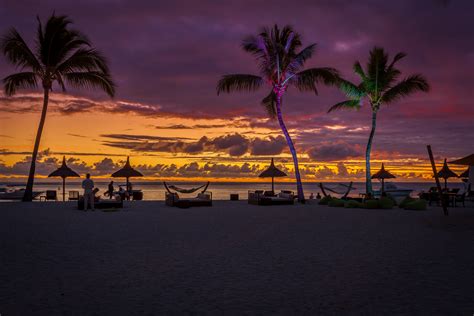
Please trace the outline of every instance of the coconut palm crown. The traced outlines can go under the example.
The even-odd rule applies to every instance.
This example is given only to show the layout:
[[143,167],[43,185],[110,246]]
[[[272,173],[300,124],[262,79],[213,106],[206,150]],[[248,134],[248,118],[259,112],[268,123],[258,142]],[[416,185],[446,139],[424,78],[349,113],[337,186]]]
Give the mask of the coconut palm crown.
[[105,57],[98,51],[92,47],[90,40],[83,34],[77,30],[70,28],[72,21],[65,16],[57,16],[53,14],[48,20],[44,28],[39,18],[35,41],[35,48],[31,49],[16,29],[11,28],[0,41],[0,49],[8,61],[17,67],[18,72],[3,78],[4,91],[7,96],[13,96],[19,89],[28,88],[37,88],[39,84],[43,91],[44,97],[41,117],[35,141],[28,180],[23,201],[31,201],[37,155],[47,111],[49,95],[53,88],[53,83],[57,83],[62,90],[66,92],[66,84],[76,88],[97,88],[104,91],[110,96],[114,97],[115,89]]
[[250,36],[243,41],[242,46],[243,50],[253,55],[256,59],[259,70],[259,75],[245,74],[238,74],[224,75],[217,84],[217,93],[240,91],[255,91],[267,84],[270,89],[268,95],[260,102],[271,118],[277,119],[288,144],[293,159],[299,200],[304,203],[304,196],[298,164],[298,160],[294,144],[284,123],[282,112],[282,98],[289,86],[294,86],[300,91],[311,91],[317,94],[316,84],[321,83],[328,85],[338,84],[339,80],[338,72],[332,68],[319,68],[303,69],[305,62],[311,58],[316,48],[316,44],[312,44],[300,50],[302,44],[300,35],[294,31],[291,26],[285,26],[281,29],[276,25],[271,28],[265,28],[256,36]]
[[428,83],[424,76],[420,74],[414,74],[400,80],[401,71],[396,66],[397,62],[406,57],[406,53],[397,53],[390,62],[388,55],[383,48],[375,47],[370,51],[369,59],[365,71],[358,60],[354,65],[352,70],[360,77],[361,81],[358,85],[346,80],[341,80],[340,86],[341,90],[345,93],[348,99],[332,106],[328,112],[343,109],[360,109],[363,100],[367,100],[372,110],[372,125],[366,149],[366,193],[373,193],[371,180],[370,163],[370,159],[372,143],[375,132],[377,114],[382,105],[386,105],[395,102],[416,92],[428,92],[430,88]]

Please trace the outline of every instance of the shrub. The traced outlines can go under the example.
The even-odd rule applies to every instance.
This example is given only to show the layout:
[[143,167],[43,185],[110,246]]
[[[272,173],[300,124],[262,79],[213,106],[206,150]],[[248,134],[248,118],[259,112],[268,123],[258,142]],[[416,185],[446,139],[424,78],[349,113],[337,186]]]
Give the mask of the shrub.
[[391,198],[387,197],[382,197],[378,202],[380,208],[385,209],[392,209],[395,204],[393,200]]
[[422,199],[416,199],[409,203],[408,202],[404,208],[406,210],[426,210],[427,208],[427,201]]
[[401,208],[405,208],[407,204],[411,203],[412,202],[417,200],[409,196],[408,196],[400,202],[399,207]]
[[324,197],[319,201],[320,206],[321,205],[328,205],[329,201],[333,200],[331,199],[333,198],[329,195]]
[[376,209],[380,208],[379,201],[377,200],[366,200],[364,203],[364,208],[369,209]]
[[331,199],[328,203],[328,206],[331,207],[344,207],[344,201],[336,198]]
[[359,202],[355,200],[349,200],[345,202],[344,207],[347,208],[362,208],[364,207],[363,203]]

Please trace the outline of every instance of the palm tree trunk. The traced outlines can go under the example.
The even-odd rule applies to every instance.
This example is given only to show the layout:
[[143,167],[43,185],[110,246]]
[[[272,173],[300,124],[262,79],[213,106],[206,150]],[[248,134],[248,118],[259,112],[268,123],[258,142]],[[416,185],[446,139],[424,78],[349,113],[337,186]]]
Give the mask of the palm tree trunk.
[[373,111],[372,114],[372,126],[371,131],[367,145],[366,152],[366,194],[370,193],[371,195],[373,194],[371,178],[370,161],[372,143],[375,132],[376,126],[376,121],[377,111]]
[[47,110],[49,98],[49,88],[44,88],[44,96],[42,112],[40,121],[36,137],[35,142],[34,148],[32,156],[30,169],[27,183],[23,199],[24,202],[31,202],[33,198],[33,188],[35,172],[36,162],[42,133],[45,121]]
[[284,134],[292,156],[294,164],[295,174],[297,185],[297,193],[299,202],[304,203],[305,199],[302,185],[301,178],[298,165],[298,160],[296,151],[292,140],[284,123],[281,111],[281,96],[277,92],[276,103],[276,108],[278,121],[281,129]]

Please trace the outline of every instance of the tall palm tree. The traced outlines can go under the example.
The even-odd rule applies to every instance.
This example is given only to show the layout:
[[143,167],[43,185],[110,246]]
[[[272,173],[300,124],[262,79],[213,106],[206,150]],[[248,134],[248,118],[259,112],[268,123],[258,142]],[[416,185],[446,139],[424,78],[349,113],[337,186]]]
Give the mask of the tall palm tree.
[[224,75],[217,84],[217,93],[239,91],[254,91],[262,87],[266,81],[272,90],[261,102],[272,120],[276,118],[285,137],[293,159],[297,184],[298,200],[304,203],[304,196],[298,164],[296,149],[283,120],[282,109],[282,98],[289,86],[293,85],[300,91],[314,91],[317,95],[316,83],[322,83],[328,85],[338,84],[339,76],[337,71],[332,68],[314,68],[303,70],[304,63],[314,54],[316,44],[312,44],[298,51],[297,50],[302,46],[300,34],[296,33],[291,26],[285,26],[280,30],[276,24],[272,29],[265,28],[256,36],[250,36],[243,41],[242,48],[256,58],[259,69],[259,75],[241,74]]
[[16,66],[21,71],[8,76],[3,79],[5,94],[12,97],[20,88],[36,88],[40,83],[44,93],[42,112],[34,146],[28,180],[23,200],[31,202],[37,156],[48,106],[49,95],[55,81],[66,92],[65,83],[77,88],[98,88],[106,92],[109,96],[113,97],[115,92],[115,86],[112,80],[106,60],[102,54],[93,48],[88,38],[80,32],[69,27],[72,22],[65,16],[57,16],[53,14],[48,20],[44,29],[38,17],[38,27],[36,35],[36,47],[32,51],[16,29],[12,28],[0,41],[0,48],[8,61]]
[[363,99],[367,99],[372,109],[372,125],[366,149],[366,193],[373,193],[372,188],[370,166],[370,159],[372,143],[375,132],[377,114],[382,105],[387,105],[419,91],[428,92],[430,88],[426,79],[420,74],[411,75],[401,80],[397,81],[401,74],[401,71],[395,67],[397,62],[406,57],[405,53],[397,53],[390,63],[388,55],[383,48],[375,47],[370,51],[370,56],[365,71],[357,60],[352,68],[356,74],[360,77],[361,81],[358,85],[345,80],[341,80],[341,90],[346,94],[349,99],[334,105],[327,111],[330,112],[341,109],[359,109]]

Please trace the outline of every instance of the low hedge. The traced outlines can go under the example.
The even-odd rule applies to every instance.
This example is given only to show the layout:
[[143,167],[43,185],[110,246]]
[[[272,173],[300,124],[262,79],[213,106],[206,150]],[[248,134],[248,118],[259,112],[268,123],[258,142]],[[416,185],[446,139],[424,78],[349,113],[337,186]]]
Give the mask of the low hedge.
[[328,205],[329,201],[331,201],[333,199],[329,194],[328,196],[324,196],[319,202],[319,205]]
[[363,208],[364,206],[364,204],[355,200],[349,200],[345,202],[344,207],[347,208]]
[[364,208],[369,209],[380,209],[379,200],[366,200],[364,203]]
[[328,203],[328,206],[331,207],[343,207],[345,206],[345,202],[343,200],[335,198],[331,199]]
[[408,204],[417,200],[409,196],[408,196],[400,202],[399,207],[401,208],[405,208],[407,205]]
[[410,202],[405,205],[404,209],[407,210],[426,210],[427,208],[427,201],[422,199],[417,199],[415,200]]
[[382,209],[392,209],[394,207],[395,203],[392,198],[386,197],[382,197],[378,202],[379,207]]

